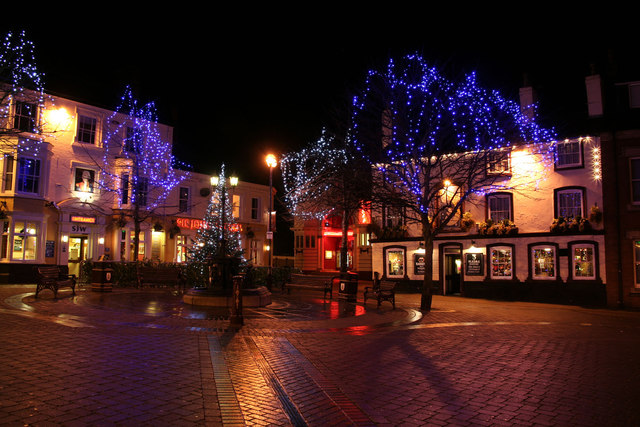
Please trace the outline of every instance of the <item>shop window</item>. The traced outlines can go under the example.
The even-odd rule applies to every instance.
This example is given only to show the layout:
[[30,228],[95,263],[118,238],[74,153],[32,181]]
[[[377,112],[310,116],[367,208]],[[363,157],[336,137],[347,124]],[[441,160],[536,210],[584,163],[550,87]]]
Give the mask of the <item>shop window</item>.
[[4,160],[4,176],[3,191],[11,191],[13,187],[13,180],[15,163],[13,155],[5,155]]
[[576,187],[574,188],[555,189],[555,209],[556,217],[563,217],[568,218],[583,217],[584,209],[584,189]]
[[633,247],[634,252],[635,274],[635,287],[640,287],[640,241],[634,241],[634,249]]
[[23,157],[18,157],[18,164],[16,190],[20,192],[27,193],[37,194],[39,190],[39,186],[41,169],[41,161],[38,159]]
[[260,249],[262,241],[256,240],[251,240],[250,246],[249,257],[249,262],[255,265],[257,265],[258,261],[259,247]]
[[14,117],[14,128],[20,131],[27,132],[36,132],[37,104],[25,102],[17,101],[15,102]]
[[495,150],[487,153],[487,174],[492,175],[509,175],[511,172],[511,153],[508,151],[503,151]]
[[630,169],[631,189],[631,193],[632,203],[636,204],[640,204],[640,158],[631,158],[630,161]]
[[179,192],[179,212],[186,212],[189,210],[189,206],[190,190],[188,187],[180,187]]
[[94,193],[94,187],[95,171],[90,169],[80,168],[75,168],[75,176],[74,180],[75,184],[74,186],[74,190],[80,192],[85,192]]
[[393,278],[404,277],[405,273],[405,250],[402,248],[390,248],[385,251],[386,265],[386,277]]
[[578,140],[574,141],[568,141],[558,142],[556,145],[556,161],[555,165],[557,169],[566,168],[574,168],[583,166],[582,145],[581,141]]
[[596,257],[595,244],[589,243],[576,243],[571,245],[570,244],[571,267],[572,278],[576,280],[596,280]]
[[181,263],[186,262],[187,256],[187,240],[186,236],[182,235],[176,235],[176,262]]
[[496,193],[487,195],[487,201],[488,213],[487,217],[491,219],[495,223],[505,220],[513,220],[512,205],[512,195],[508,193]]
[[[133,261],[143,261],[145,257],[145,232],[141,231],[139,234],[139,245],[137,257]],[[130,245],[132,256],[133,256],[135,248],[134,241],[135,235],[135,231],[132,230],[130,233]]]
[[13,239],[11,247],[12,252],[11,257],[14,260],[36,260],[37,253],[38,228],[36,222],[24,221],[15,221],[14,226]]
[[258,220],[259,218],[259,199],[257,198],[252,198],[251,201],[251,219],[254,220]]
[[557,248],[553,245],[537,245],[533,246],[530,246],[529,255],[530,256],[529,260],[531,264],[531,277],[536,280],[552,280],[556,279],[557,269],[557,261],[556,257],[557,253]]
[[508,246],[494,246],[489,249],[490,275],[491,279],[508,280],[513,279],[514,263],[514,251],[512,247]]
[[96,138],[97,120],[94,118],[80,115],[78,118],[76,141],[78,142],[90,144],[95,144]]

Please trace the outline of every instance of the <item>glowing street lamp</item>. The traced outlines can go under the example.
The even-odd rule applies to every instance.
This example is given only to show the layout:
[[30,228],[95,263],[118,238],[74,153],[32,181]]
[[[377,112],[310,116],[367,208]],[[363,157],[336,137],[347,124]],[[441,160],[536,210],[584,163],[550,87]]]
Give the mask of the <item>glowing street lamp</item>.
[[272,186],[273,188],[272,179],[273,168],[277,166],[277,160],[274,154],[268,154],[265,159],[270,172],[269,177],[269,208],[268,219],[267,238],[269,242],[268,246],[269,248],[268,252],[269,260],[268,277],[267,279],[268,289],[271,290],[272,278],[272,254],[273,242],[272,219],[272,213],[273,209],[272,205],[273,199]]

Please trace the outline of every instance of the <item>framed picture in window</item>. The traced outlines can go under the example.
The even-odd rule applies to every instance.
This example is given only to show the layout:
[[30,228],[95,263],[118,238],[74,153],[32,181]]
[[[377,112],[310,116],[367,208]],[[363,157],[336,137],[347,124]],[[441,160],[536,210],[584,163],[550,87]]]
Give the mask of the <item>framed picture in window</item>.
[[90,169],[76,168],[75,171],[75,183],[74,190],[80,192],[85,192],[94,193],[94,185],[95,171]]

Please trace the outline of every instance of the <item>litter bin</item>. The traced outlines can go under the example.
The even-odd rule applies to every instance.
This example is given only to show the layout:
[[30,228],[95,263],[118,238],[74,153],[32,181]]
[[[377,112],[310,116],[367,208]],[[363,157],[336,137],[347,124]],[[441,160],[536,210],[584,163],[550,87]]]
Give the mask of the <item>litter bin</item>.
[[112,291],[112,282],[113,270],[111,266],[110,262],[96,261],[92,270],[92,290],[100,292],[108,292]]
[[357,300],[358,282],[358,277],[356,273],[348,272],[341,275],[339,286],[338,298],[346,300],[355,302]]

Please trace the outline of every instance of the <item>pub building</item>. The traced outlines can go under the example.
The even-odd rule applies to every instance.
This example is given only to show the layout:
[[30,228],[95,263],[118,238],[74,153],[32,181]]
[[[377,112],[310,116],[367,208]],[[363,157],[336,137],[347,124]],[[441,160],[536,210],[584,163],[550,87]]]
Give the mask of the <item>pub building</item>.
[[[126,214],[131,207],[130,193],[112,188],[101,187],[103,171],[96,160],[105,158],[105,140],[118,120],[123,124],[121,140],[126,142],[133,125],[127,117],[114,115],[111,111],[58,96],[46,96],[43,105],[32,104],[28,99],[10,98],[5,126],[16,131],[3,139],[0,166],[2,181],[0,188],[0,222],[2,226],[2,238],[0,242],[0,283],[33,283],[33,266],[43,264],[66,265],[72,274],[79,274],[82,262],[88,260],[185,262],[187,246],[192,244],[209,202],[211,194],[210,175],[173,169],[176,175],[185,174],[166,199],[165,205],[141,224],[139,253],[133,254],[134,224]],[[255,265],[266,265],[268,250],[266,235],[270,187],[241,181],[232,194],[234,215],[242,229],[242,244],[246,255]],[[123,176],[131,166],[130,148],[124,143],[109,161]],[[173,127],[158,123],[158,132],[163,140],[173,142]]]

